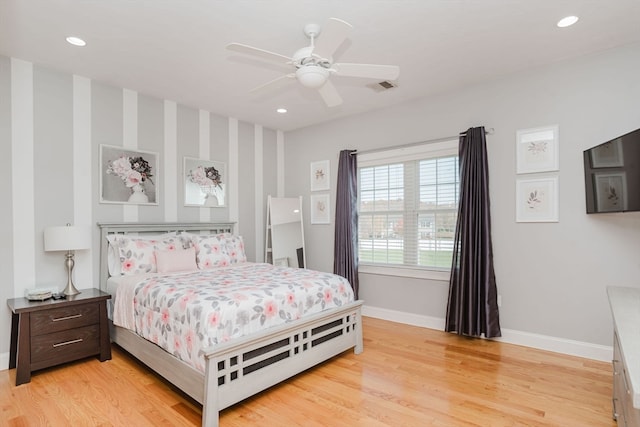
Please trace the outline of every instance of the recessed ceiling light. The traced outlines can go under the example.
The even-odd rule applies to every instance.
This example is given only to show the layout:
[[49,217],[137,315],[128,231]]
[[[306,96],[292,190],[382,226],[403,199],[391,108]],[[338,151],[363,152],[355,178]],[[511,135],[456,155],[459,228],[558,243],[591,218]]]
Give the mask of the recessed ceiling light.
[[80,38],[72,36],[70,36],[66,38],[66,41],[71,44],[77,46],[85,46],[86,44],[86,42]]
[[559,22],[558,20],[557,26],[561,28],[568,27],[576,23],[579,19],[577,16],[568,16],[564,18],[562,18]]
[[285,108],[279,108],[275,111],[277,111],[277,113],[283,114],[287,113],[287,109]]

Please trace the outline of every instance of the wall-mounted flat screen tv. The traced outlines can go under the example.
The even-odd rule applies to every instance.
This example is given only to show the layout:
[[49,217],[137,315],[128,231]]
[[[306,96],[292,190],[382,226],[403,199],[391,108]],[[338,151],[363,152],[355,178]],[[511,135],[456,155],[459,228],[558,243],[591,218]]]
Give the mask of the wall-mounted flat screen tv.
[[586,213],[602,213],[640,211],[640,128],[621,136],[584,151],[584,162],[586,197]]

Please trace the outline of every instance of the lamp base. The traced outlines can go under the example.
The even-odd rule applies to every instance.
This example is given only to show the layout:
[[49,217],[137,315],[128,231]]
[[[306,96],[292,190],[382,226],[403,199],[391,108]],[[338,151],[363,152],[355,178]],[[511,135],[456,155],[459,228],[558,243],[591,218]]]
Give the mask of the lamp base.
[[71,296],[76,295],[81,293],[81,291],[77,290],[73,284],[74,283],[68,283],[62,293],[67,296]]
[[63,294],[67,296],[72,296],[81,293],[80,291],[76,289],[73,283],[72,278],[72,273],[74,265],[74,255],[73,251],[68,251],[66,255],[66,264],[68,275],[68,279],[67,284],[64,290],[63,289]]

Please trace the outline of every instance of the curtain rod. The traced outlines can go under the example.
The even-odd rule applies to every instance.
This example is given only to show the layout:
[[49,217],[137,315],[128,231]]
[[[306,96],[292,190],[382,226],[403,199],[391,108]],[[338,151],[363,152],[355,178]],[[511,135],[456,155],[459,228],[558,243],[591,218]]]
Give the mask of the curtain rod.
[[[355,150],[349,155],[366,154],[376,152],[398,149],[406,148],[420,145],[440,142],[447,141],[457,138],[460,136],[466,136],[466,131],[453,136],[445,137],[423,141],[411,143],[390,147],[360,151]],[[485,131],[485,135],[490,135],[494,133],[494,128],[490,128]]]

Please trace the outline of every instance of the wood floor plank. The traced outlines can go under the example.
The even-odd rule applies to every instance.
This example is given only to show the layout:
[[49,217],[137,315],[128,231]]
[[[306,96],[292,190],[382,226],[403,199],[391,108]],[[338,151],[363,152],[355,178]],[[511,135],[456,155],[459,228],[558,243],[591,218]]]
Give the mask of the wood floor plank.
[[[226,427],[263,425],[316,427],[327,426],[447,426],[471,427],[476,426],[616,426],[611,414],[612,377],[611,364],[487,340],[470,339],[442,332],[365,317],[363,321],[365,351],[359,355],[347,352],[221,412],[221,426]],[[33,373],[31,383],[15,387],[15,370],[0,371],[0,426],[196,426],[200,424],[201,407],[114,344],[112,360],[102,363],[92,358]]]

